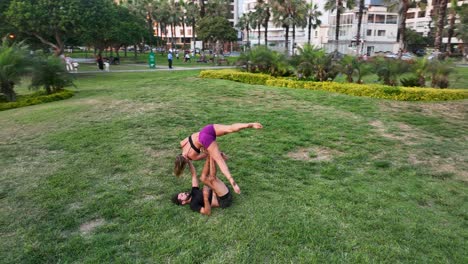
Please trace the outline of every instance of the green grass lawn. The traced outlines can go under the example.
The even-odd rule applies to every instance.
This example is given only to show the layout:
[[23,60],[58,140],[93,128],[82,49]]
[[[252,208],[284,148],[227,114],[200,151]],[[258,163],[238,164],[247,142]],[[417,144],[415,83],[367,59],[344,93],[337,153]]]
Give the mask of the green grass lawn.
[[[256,86],[221,80],[198,79],[198,71],[158,71],[141,73],[115,73],[78,76],[76,95],[67,100],[0,112],[0,257],[3,263],[325,263],[468,263],[468,180],[467,101],[419,103],[388,101],[314,91]],[[179,141],[209,123],[227,123],[257,121],[264,125],[264,130],[246,130],[217,139],[221,147],[229,156],[228,165],[243,194],[234,196],[234,205],[226,210],[214,209],[212,216],[207,217],[170,203],[171,194],[191,188],[189,172],[179,180],[172,175],[173,159],[179,152]],[[199,162],[195,164],[199,172],[203,164]]]

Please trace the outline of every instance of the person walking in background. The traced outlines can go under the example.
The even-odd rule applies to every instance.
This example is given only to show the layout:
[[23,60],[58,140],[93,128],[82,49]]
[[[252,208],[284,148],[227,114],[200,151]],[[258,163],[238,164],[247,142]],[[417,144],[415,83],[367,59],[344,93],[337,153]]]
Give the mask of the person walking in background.
[[168,61],[169,69],[172,69],[172,63],[173,57],[171,49],[168,54]]

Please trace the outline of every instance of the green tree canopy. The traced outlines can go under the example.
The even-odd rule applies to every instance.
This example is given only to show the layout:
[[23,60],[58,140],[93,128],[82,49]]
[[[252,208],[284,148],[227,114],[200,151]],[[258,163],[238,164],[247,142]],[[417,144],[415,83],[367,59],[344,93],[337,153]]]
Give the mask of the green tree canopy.
[[222,17],[212,17],[208,16],[203,18],[197,23],[197,27],[198,37],[204,41],[207,41],[213,43],[220,42],[222,43],[228,41],[235,41],[237,38],[237,34],[236,30],[232,27],[230,23],[226,18]]
[[21,32],[39,39],[43,43],[54,49],[57,55],[63,53],[64,45],[66,38],[75,35],[82,29],[80,25],[83,14],[80,0],[56,0],[52,1],[48,0],[11,0],[10,4],[5,14],[8,22]]

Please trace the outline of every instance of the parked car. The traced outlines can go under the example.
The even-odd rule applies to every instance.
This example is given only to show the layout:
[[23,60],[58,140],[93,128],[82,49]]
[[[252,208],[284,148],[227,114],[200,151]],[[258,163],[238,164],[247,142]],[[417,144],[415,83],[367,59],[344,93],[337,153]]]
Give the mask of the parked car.
[[415,55],[421,57],[425,56],[426,55],[426,51],[423,49],[419,49],[415,51],[414,50]]

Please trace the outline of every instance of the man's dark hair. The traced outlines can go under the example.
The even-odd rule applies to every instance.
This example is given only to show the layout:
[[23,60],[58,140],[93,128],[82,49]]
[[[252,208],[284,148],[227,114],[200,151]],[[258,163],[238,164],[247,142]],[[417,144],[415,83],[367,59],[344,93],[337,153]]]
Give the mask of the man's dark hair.
[[181,205],[181,203],[179,199],[178,198],[179,193],[176,193],[171,199],[172,202],[177,205]]

